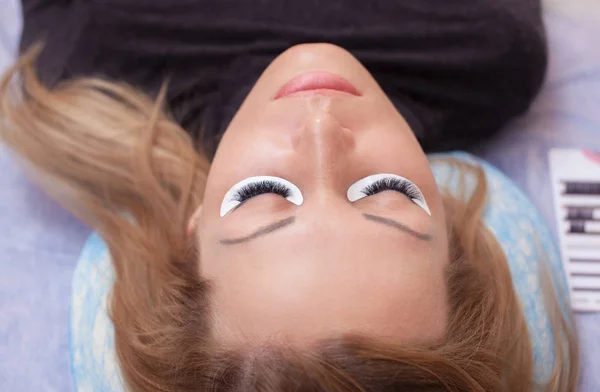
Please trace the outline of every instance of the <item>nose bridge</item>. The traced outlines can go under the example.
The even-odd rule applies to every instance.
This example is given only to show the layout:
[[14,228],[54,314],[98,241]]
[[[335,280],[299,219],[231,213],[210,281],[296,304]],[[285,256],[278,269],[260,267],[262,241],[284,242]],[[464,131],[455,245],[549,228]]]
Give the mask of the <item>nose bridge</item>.
[[305,122],[293,137],[292,143],[306,165],[310,166],[316,178],[326,179],[338,172],[348,158],[355,145],[354,136],[350,130],[344,128],[340,123],[331,113],[330,109],[331,101],[326,99],[309,101],[309,109]]

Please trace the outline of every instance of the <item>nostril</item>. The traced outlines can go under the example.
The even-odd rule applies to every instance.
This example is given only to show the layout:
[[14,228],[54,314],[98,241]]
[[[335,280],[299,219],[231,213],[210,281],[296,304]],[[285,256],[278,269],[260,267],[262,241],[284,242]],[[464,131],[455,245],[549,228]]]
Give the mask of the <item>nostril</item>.
[[356,145],[356,141],[354,135],[354,133],[349,129],[345,127],[340,126],[340,132],[342,137],[341,137],[343,141],[346,145],[346,148],[353,150],[355,149]]
[[300,146],[302,142],[302,133],[300,132],[294,132],[290,134],[290,143],[293,150],[295,151],[299,150]]
[[355,148],[356,144],[354,133],[349,129],[344,127],[334,118],[330,116],[318,116],[308,121],[294,132],[291,132],[289,136],[292,149],[296,151],[301,150],[316,152],[320,150],[325,151],[329,151],[346,152]]

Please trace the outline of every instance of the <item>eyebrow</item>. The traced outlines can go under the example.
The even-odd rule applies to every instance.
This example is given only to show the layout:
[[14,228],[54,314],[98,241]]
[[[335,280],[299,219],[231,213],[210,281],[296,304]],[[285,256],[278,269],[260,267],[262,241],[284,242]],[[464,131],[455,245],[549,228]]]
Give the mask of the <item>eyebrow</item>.
[[[235,245],[248,242],[252,240],[269,234],[281,229],[294,223],[296,219],[295,215],[257,229],[257,230],[246,236],[229,239],[221,239],[220,243],[227,246],[231,245]],[[392,219],[370,214],[363,213],[365,219],[391,227],[401,231],[423,241],[431,241],[433,237],[431,235],[418,232],[413,230],[409,227],[399,222]]]
[[429,234],[420,233],[401,223],[392,219],[370,214],[363,213],[363,217],[368,220],[388,226],[397,229],[418,239],[424,241],[431,241],[433,237]]
[[252,240],[269,234],[273,232],[281,229],[294,223],[296,218],[295,216],[292,216],[273,223],[258,229],[246,236],[236,238],[228,239],[221,239],[220,242],[223,245],[235,245],[248,242]]

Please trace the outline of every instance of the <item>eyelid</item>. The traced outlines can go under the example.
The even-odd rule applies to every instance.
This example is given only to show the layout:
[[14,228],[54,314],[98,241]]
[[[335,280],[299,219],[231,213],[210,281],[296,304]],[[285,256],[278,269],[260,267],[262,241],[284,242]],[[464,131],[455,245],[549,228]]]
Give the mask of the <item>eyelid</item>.
[[347,192],[347,197],[350,202],[355,202],[367,196],[364,191],[369,185],[388,178],[400,180],[400,181],[409,183],[417,191],[418,195],[415,197],[410,197],[411,201],[420,207],[431,217],[431,212],[421,191],[416,184],[404,177],[393,174],[374,174],[360,179],[350,186]]
[[303,204],[303,195],[297,186],[289,181],[279,177],[269,176],[254,176],[242,180],[231,187],[225,195],[222,202],[220,210],[220,216],[223,217],[228,213],[232,211],[241,205],[241,202],[235,198],[240,189],[249,184],[263,182],[263,181],[280,183],[290,189],[290,196],[285,198],[294,204],[299,205]]

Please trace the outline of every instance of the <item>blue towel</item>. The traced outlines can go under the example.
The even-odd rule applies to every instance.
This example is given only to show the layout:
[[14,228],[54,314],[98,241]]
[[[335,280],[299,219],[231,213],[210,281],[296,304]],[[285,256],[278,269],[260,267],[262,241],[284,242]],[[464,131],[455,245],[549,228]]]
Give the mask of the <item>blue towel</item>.
[[[547,259],[550,268],[554,273],[554,281],[559,291],[568,292],[563,268],[556,245],[546,225],[534,206],[517,186],[502,173],[490,165],[466,153],[451,153],[435,157],[451,156],[470,162],[479,163],[485,170],[489,185],[489,202],[485,212],[485,222],[500,243],[507,257],[514,284],[525,311],[534,349],[536,380],[545,380],[551,373],[554,362],[554,339],[550,323],[545,311],[539,276],[539,260]],[[112,324],[106,313],[107,299],[114,276],[107,248],[98,235],[91,235],[82,252],[73,278],[71,324],[71,352],[72,370],[78,392],[121,392],[123,388],[115,356]],[[434,162],[432,166],[437,182],[443,187],[454,172],[451,166]],[[449,191],[457,191],[450,184]]]

